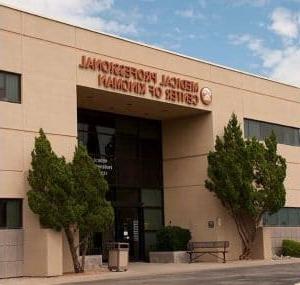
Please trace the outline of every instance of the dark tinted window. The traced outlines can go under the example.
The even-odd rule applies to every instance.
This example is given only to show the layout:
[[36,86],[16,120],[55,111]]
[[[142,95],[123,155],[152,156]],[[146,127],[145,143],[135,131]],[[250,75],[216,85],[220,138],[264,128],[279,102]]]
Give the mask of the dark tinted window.
[[159,121],[126,116],[116,114],[80,109],[78,111],[78,138],[87,148],[89,153],[96,163],[103,171],[105,177],[111,186],[129,187],[149,188],[162,189],[162,161],[161,138],[161,122]]
[[143,189],[142,188],[141,195],[142,202],[145,207],[149,206],[150,207],[161,207],[162,203],[162,194],[160,190],[161,189]]
[[248,119],[244,119],[244,129],[245,137],[248,138],[256,137],[259,140],[263,140],[267,137],[271,135],[272,131],[276,134],[277,140],[279,144],[283,144],[295,146],[300,146],[300,129],[292,127],[275,124]]
[[162,218],[162,211],[161,209],[145,208],[144,211],[144,229],[147,230],[158,230],[162,227],[163,223]]
[[19,103],[21,102],[20,81],[20,75],[0,71],[0,101],[3,101],[15,103]]
[[[137,220],[140,233],[140,242],[145,244],[146,252],[155,242],[155,232],[162,227],[163,223],[162,166],[161,131],[161,122],[159,121],[126,116],[116,114],[80,109],[78,111],[78,139],[87,146],[88,151],[109,183],[110,190],[107,196],[115,208],[116,218],[116,240],[122,236],[124,231],[123,227],[126,223],[127,231],[131,229],[131,222],[126,221],[122,215],[129,217],[130,213],[137,212],[138,217],[134,217],[136,222]],[[93,254],[95,245],[88,246],[93,250],[88,250],[88,254]],[[103,240],[104,244],[108,240],[104,232]]]
[[280,209],[277,213],[271,214],[266,213],[263,219],[263,222],[265,226],[282,226],[280,227],[286,226],[291,227],[295,226],[299,227],[300,225],[300,208],[295,208],[288,207]]
[[20,199],[0,199],[0,228],[10,229],[21,228],[22,226],[22,200]]
[[0,200],[0,228],[5,228],[6,226],[6,204],[4,203],[2,203],[4,202]]

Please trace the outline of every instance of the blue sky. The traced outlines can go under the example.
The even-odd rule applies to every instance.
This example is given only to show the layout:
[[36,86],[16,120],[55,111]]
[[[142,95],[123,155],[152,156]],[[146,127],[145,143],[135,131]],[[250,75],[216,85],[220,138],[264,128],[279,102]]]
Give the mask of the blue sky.
[[223,65],[290,83],[300,85],[300,0],[163,0],[25,0],[0,0],[0,2],[5,3],[85,27],[118,35],[124,37]]

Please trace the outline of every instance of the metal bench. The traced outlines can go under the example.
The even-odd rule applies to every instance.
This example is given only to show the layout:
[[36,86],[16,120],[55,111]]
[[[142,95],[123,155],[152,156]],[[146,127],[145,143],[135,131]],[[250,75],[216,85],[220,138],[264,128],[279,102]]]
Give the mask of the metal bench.
[[[210,241],[208,242],[189,242],[188,244],[188,248],[187,253],[189,254],[190,262],[191,263],[194,261],[198,260],[199,258],[205,254],[208,254],[216,257],[224,261],[222,262],[226,264],[226,253],[228,253],[229,241]],[[222,253],[223,257],[221,257],[217,254]]]

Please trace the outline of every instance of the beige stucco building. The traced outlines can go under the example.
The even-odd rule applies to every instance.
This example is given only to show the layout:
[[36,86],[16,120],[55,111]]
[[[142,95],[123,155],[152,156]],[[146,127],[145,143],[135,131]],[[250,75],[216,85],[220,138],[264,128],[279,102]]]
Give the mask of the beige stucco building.
[[27,178],[35,136],[40,128],[44,129],[56,153],[71,159],[78,139],[85,143],[94,159],[110,182],[113,202],[116,213],[116,224],[109,237],[95,236],[93,248],[99,250],[106,239],[128,238],[132,246],[131,256],[136,260],[146,259],[148,250],[154,242],[155,232],[162,224],[177,225],[191,229],[193,241],[230,240],[229,259],[237,259],[241,246],[234,223],[215,197],[204,188],[207,165],[207,153],[213,149],[215,136],[221,133],[232,113],[236,113],[244,128],[246,137],[254,135],[262,139],[273,128],[279,136],[279,151],[287,160],[287,177],[285,183],[287,191],[286,207],[278,214],[266,220],[261,236],[257,243],[256,257],[270,258],[271,246],[275,252],[283,237],[300,239],[300,137],[300,89],[274,81],[109,35],[95,32],[0,5],[0,277],[15,276],[48,276],[59,275],[72,270],[68,246],[63,234],[41,227],[38,218],[28,208],[26,193],[29,188]]

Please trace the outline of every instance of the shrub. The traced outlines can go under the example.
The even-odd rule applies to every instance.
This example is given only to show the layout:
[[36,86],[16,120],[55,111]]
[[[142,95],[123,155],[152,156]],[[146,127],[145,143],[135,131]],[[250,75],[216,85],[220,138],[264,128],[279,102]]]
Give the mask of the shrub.
[[156,237],[157,237],[156,250],[159,251],[178,251],[185,250],[187,249],[187,245],[190,239],[191,239],[191,235],[190,230],[175,226],[166,226],[157,232]]
[[299,257],[300,257],[300,242],[295,241],[291,240],[283,240],[282,245],[282,253],[284,256]]

